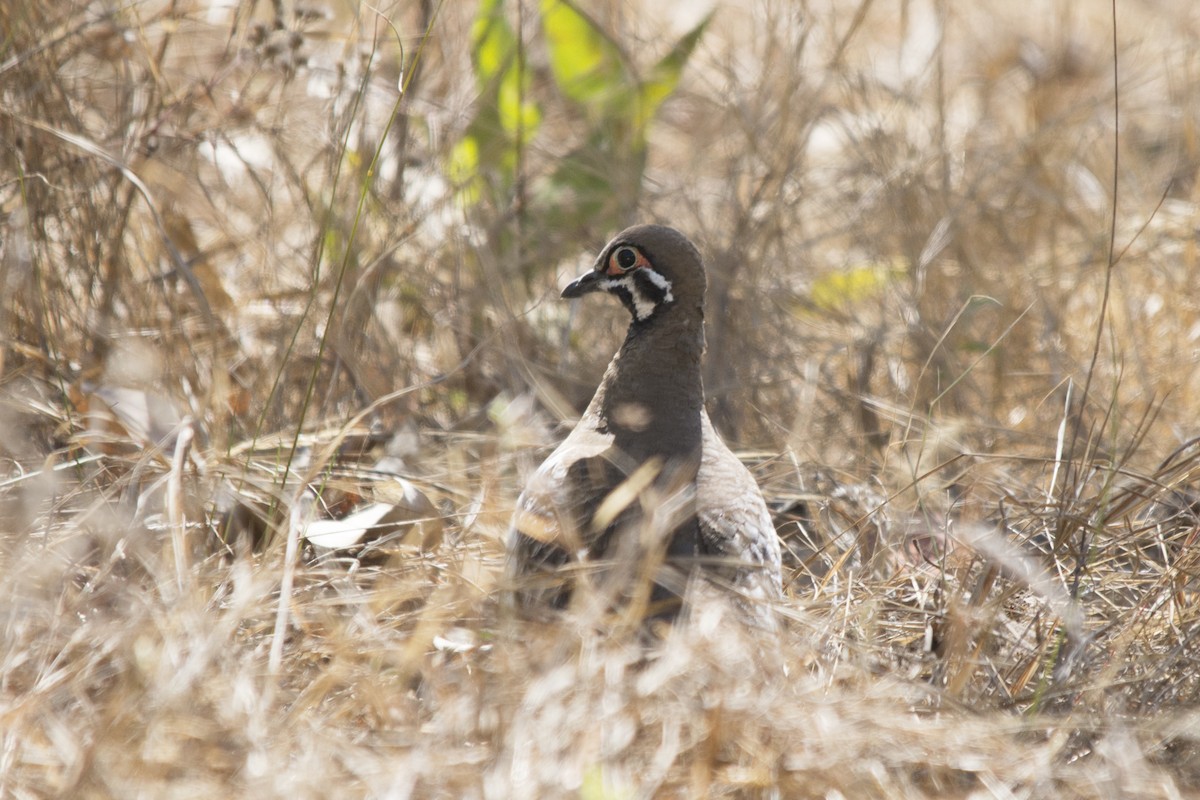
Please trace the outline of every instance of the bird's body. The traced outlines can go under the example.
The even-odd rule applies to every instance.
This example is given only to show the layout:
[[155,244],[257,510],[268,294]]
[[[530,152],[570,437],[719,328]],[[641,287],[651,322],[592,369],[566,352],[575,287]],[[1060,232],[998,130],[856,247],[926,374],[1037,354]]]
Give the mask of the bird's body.
[[561,604],[582,579],[588,581],[606,603],[615,604],[640,598],[652,604],[651,612],[671,615],[696,569],[752,600],[770,600],[781,596],[779,544],[764,501],[751,474],[718,437],[705,410],[701,373],[705,277],[699,253],[681,233],[662,226],[642,225],[623,231],[604,249],[594,268],[565,289],[564,298],[600,290],[618,295],[633,317],[627,336],[577,426],[533,475],[519,500],[508,542],[510,573],[525,604]]

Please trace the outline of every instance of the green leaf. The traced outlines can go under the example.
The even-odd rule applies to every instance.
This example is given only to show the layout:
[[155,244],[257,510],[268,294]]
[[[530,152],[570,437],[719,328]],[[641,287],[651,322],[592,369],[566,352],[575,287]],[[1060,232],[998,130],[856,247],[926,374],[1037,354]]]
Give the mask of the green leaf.
[[825,311],[845,311],[856,303],[876,296],[904,272],[901,264],[869,263],[828,273],[815,280],[809,292],[809,300],[815,308]]
[[479,143],[475,136],[468,133],[457,142],[452,149],[447,162],[447,175],[452,186],[456,187],[456,197],[466,207],[477,203],[481,197],[480,158],[480,150]]
[[496,101],[500,125],[511,141],[519,147],[528,142],[541,122],[541,112],[538,106],[530,100],[530,82],[528,72],[519,71],[514,62],[504,74],[498,87]]
[[541,18],[549,53],[552,72],[559,88],[565,96],[579,104],[594,118],[610,112],[613,101],[632,81],[623,61],[620,49],[593,20],[566,0],[541,0]]
[[447,158],[446,168],[448,177],[456,188],[456,197],[464,206],[481,202],[490,186],[500,195],[511,187],[520,149],[526,147],[540,125],[542,113],[531,92],[532,78],[528,66],[519,56],[521,43],[506,17],[504,0],[481,0],[472,27],[472,57],[479,94],[474,117],[460,141],[455,144]]
[[696,46],[711,20],[714,12],[710,12],[696,26],[681,37],[664,57],[657,62],[639,88],[637,107],[633,113],[634,128],[642,137],[649,123],[654,117],[665,100],[676,91],[684,69]]
[[490,86],[509,65],[515,53],[516,39],[504,13],[503,0],[481,0],[472,28],[472,51],[478,85],[482,92],[487,92]]

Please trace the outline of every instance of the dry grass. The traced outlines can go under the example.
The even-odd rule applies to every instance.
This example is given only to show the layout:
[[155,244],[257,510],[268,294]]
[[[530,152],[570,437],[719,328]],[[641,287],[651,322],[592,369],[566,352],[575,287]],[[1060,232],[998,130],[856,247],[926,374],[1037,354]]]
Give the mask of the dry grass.
[[[590,393],[620,333],[618,308],[558,303],[555,289],[613,230],[591,218],[549,230],[529,204],[457,203],[443,166],[475,103],[468,4],[334,5],[317,15],[252,3],[28,3],[0,5],[0,432],[0,797],[1182,797],[1200,793],[1197,573],[1200,490],[1197,245],[1200,94],[1199,17],[1185,0],[1118,8],[1119,113],[1113,90],[1112,21],[1102,6],[1048,2],[1008,13],[981,3],[764,2],[723,5],[652,133],[640,203],[623,216],[667,220],[701,240],[710,262],[708,387],[714,419],[752,463],[778,516],[792,577],[781,633],[749,630],[716,603],[654,643],[603,618],[539,624],[515,620],[498,599],[503,530],[520,482]],[[384,455],[438,510],[424,536],[399,533],[359,553],[317,552],[298,541],[318,492],[324,515],[341,515],[395,482],[370,468]],[[522,8],[545,121],[519,162],[529,191],[583,140],[544,67],[533,2]],[[593,10],[641,68],[695,21],[655,15],[652,4],[598,3]]]

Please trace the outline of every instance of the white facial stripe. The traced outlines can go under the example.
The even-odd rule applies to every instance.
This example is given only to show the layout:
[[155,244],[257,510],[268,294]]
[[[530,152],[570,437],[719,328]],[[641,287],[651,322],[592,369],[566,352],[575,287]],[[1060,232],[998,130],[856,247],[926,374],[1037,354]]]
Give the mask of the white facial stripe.
[[[627,291],[632,301],[634,317],[639,321],[647,319],[654,313],[658,304],[653,300],[645,296],[634,279],[634,273],[632,271],[620,277],[606,279],[599,285],[606,290],[620,288]],[[636,271],[644,275],[663,292],[662,304],[673,302],[670,282],[660,274],[650,269],[643,268]]]
[[663,303],[673,302],[673,296],[671,292],[671,283],[662,275],[651,269],[644,269],[644,274],[657,286],[664,291]]
[[632,299],[634,307],[634,316],[639,321],[647,318],[655,311],[655,304],[643,296],[630,276],[626,275],[619,278],[606,280],[600,285],[606,290],[620,287],[626,290]]

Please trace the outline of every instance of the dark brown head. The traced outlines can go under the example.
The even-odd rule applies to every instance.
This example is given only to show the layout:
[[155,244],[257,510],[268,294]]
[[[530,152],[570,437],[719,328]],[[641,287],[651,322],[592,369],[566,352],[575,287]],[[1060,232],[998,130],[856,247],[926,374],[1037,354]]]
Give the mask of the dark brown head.
[[678,308],[702,318],[706,280],[700,255],[695,247],[684,235],[672,228],[659,225],[637,225],[624,230],[610,241],[601,252],[592,269],[568,285],[562,292],[563,298],[575,298],[591,292],[604,291],[616,295],[628,309],[636,322],[646,322],[661,316],[669,309]]

